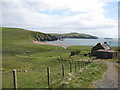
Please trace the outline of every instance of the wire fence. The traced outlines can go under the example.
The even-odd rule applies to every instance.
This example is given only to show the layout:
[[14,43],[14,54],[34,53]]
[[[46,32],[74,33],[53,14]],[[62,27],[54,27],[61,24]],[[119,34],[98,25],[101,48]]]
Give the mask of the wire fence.
[[[10,75],[11,84],[12,86],[10,87],[15,88],[15,90],[18,88],[21,88],[25,86],[24,84],[28,83],[26,81],[30,79],[32,80],[30,81],[34,83],[34,84],[30,86],[32,87],[36,86],[37,88],[38,86],[43,88],[43,86],[47,88],[49,88],[53,82],[54,82],[61,79],[61,80],[65,77],[70,73],[75,73],[81,69],[82,68],[83,68],[90,63],[92,62],[90,60],[84,61],[64,61],[63,59],[63,63],[62,63],[56,67],[52,66],[54,67],[50,66],[52,67],[49,66],[44,69],[42,73],[40,69],[40,71],[29,71],[25,70],[21,71],[15,69],[12,71],[5,73],[3,74],[7,74]],[[26,76],[30,75],[29,76],[29,77]],[[23,79],[20,78],[25,78]],[[22,82],[24,83],[21,83]]]

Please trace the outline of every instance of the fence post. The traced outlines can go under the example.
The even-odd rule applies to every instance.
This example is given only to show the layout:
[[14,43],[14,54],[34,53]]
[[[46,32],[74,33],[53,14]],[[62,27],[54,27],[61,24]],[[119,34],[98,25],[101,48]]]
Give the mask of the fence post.
[[82,69],[84,67],[83,58],[82,60]]
[[83,61],[83,67],[85,67],[85,61]]
[[85,65],[85,61],[83,61],[83,68]]
[[70,61],[70,74],[72,71],[72,65]]
[[84,61],[84,66],[86,66],[86,61]]
[[88,63],[90,63],[90,60],[88,58]]
[[62,75],[64,78],[64,64],[62,64]]
[[61,55],[60,57],[60,61],[64,60],[63,59]]
[[83,68],[82,61],[81,63],[81,68]]
[[48,87],[50,87],[50,69],[51,68],[47,67],[47,71],[48,81]]
[[13,80],[14,86],[14,90],[17,90],[17,78],[16,69],[13,69]]
[[80,62],[78,62],[78,70],[80,70]]
[[76,61],[75,64],[75,72],[77,70],[76,65]]

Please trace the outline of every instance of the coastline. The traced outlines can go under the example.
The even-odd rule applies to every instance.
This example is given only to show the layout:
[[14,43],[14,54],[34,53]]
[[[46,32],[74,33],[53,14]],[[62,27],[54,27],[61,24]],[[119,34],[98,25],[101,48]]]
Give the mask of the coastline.
[[[52,43],[40,41],[33,41],[33,43],[44,45],[48,45],[59,46],[65,48],[65,49],[70,46],[77,46],[75,45],[80,46],[93,46],[97,44],[91,45],[93,44],[89,45],[88,39],[87,42],[88,45],[80,44],[81,43],[76,44],[72,45],[74,44],[69,44],[57,43]],[[112,46],[111,44],[111,47],[120,47],[120,46],[118,46],[119,44],[119,42],[117,46],[113,44]],[[99,42],[99,41],[98,40],[98,42]],[[97,43],[97,42],[96,41],[96,43]]]
[[66,49],[68,47],[73,45],[63,44],[56,44],[44,42],[38,41],[33,41],[33,43],[44,45],[47,45],[58,46],[62,47]]

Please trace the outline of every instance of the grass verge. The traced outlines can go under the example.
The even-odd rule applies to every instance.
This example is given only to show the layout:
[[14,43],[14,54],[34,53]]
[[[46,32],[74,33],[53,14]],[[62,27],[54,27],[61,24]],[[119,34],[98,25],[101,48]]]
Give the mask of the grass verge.
[[97,61],[99,62],[94,62],[88,65],[84,68],[80,70],[80,71],[76,73],[70,74],[64,78],[62,79],[64,80],[59,80],[59,81],[52,84],[51,87],[52,88],[87,88],[96,87],[94,86],[95,82],[93,81],[99,80],[102,76],[102,75],[107,69],[107,65],[103,62]]

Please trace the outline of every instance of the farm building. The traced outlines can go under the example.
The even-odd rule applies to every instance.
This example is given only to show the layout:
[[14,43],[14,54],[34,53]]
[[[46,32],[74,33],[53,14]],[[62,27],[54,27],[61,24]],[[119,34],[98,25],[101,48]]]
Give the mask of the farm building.
[[103,44],[99,43],[91,49],[91,54],[92,56],[96,56],[97,58],[104,59],[109,59],[116,55],[116,51],[110,49],[112,48],[105,42]]

